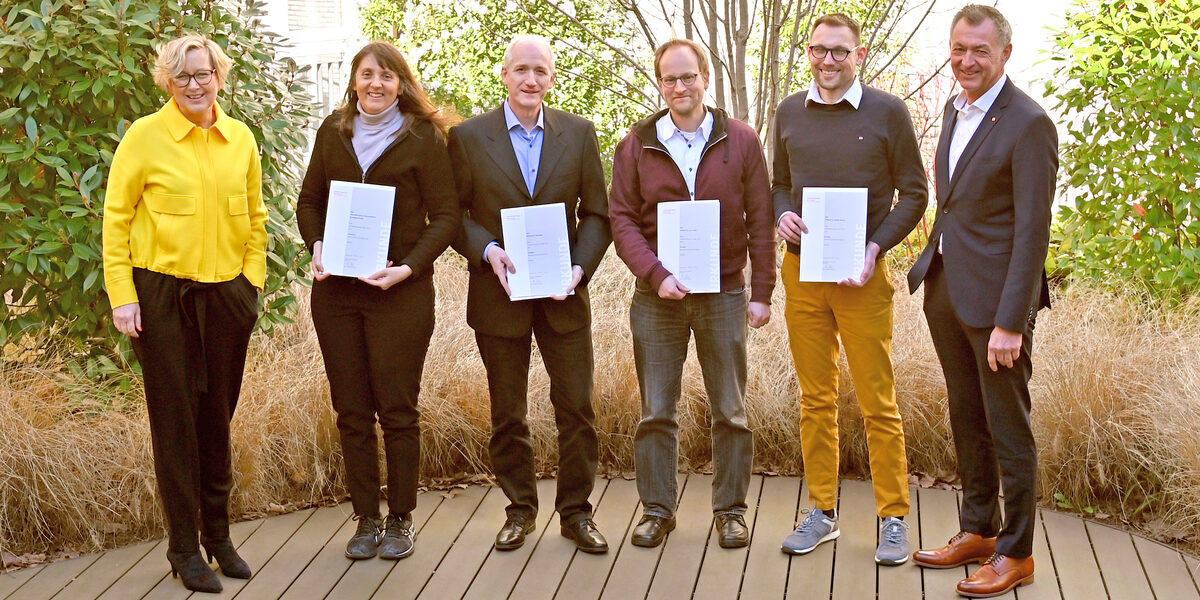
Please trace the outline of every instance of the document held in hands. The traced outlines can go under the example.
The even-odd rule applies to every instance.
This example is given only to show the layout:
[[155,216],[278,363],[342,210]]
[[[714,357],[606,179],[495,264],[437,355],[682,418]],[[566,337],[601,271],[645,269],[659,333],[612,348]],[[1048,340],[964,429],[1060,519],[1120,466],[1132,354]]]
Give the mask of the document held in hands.
[[354,277],[364,277],[376,273],[386,267],[392,217],[396,190],[392,187],[335,180],[331,182],[327,206],[322,251],[322,265],[326,271],[334,275]]
[[859,279],[864,267],[867,215],[867,188],[814,188],[804,187],[802,193],[802,218],[809,232],[801,237],[799,280],[809,282],[837,282],[847,279]]
[[550,204],[500,209],[505,251],[515,267],[515,272],[508,274],[508,280],[512,301],[564,295],[572,280],[572,268],[569,239],[566,223],[566,209],[563,203]]
[[662,264],[677,280],[694,293],[720,293],[720,204],[718,200],[685,201],[664,202],[657,204],[658,257]]

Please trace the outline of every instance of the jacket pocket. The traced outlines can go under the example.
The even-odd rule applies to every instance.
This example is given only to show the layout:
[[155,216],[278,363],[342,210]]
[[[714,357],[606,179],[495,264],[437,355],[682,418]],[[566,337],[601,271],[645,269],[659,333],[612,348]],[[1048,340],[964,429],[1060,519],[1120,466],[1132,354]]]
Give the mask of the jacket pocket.
[[230,215],[242,215],[248,213],[248,204],[247,195],[243,194],[238,195],[232,195],[228,197],[228,209]]
[[163,214],[182,215],[194,215],[196,211],[196,198],[192,195],[169,194],[168,193],[148,193],[145,198],[147,202],[148,207],[151,211]]

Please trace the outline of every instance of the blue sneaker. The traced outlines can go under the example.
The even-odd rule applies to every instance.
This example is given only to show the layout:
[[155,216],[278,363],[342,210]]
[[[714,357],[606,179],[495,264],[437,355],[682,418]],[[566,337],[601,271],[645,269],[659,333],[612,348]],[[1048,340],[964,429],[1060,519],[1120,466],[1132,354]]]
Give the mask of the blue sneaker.
[[803,522],[796,528],[794,532],[786,537],[781,546],[781,550],[786,553],[796,555],[802,555],[811,552],[821,543],[838,538],[840,534],[836,512],[826,513],[819,509],[813,508]]
[[880,565],[889,566],[901,565],[908,561],[911,551],[910,545],[907,534],[909,525],[904,521],[895,517],[887,517],[882,520],[879,531],[879,542],[875,558],[875,562]]

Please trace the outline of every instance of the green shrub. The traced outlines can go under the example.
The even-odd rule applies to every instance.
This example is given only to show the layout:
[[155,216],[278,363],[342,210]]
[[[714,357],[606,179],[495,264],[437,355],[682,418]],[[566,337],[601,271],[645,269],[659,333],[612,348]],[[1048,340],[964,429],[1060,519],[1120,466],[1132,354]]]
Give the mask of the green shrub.
[[278,43],[275,35],[264,31],[256,17],[261,14],[261,0],[238,0],[236,6],[211,0],[9,0],[0,11],[0,292],[5,300],[0,307],[0,347],[35,353],[64,353],[69,358],[90,357],[92,367],[113,365],[108,358],[126,341],[109,325],[111,308],[103,289],[101,237],[105,177],[118,141],[131,122],[162,107],[167,96],[153,84],[151,73],[157,44],[193,31],[217,40],[234,62],[230,78],[218,100],[231,116],[246,123],[254,131],[262,153],[264,196],[270,212],[266,309],[261,327],[287,320],[288,309],[296,303],[291,291],[297,264],[307,259],[296,242],[292,205],[305,139],[302,129],[309,119],[308,101],[294,65],[276,61]]
[[1197,47],[1200,7],[1194,0],[1097,0],[1079,4],[1057,36],[1053,59],[1061,63],[1046,91],[1059,99],[1058,107],[1066,116],[1067,134],[1063,143],[1063,172],[1072,206],[1063,207],[1058,266],[1074,276],[1105,280],[1121,286],[1131,282],[1161,297],[1188,296],[1200,288],[1200,146],[1195,140],[1200,91],[1200,52]]

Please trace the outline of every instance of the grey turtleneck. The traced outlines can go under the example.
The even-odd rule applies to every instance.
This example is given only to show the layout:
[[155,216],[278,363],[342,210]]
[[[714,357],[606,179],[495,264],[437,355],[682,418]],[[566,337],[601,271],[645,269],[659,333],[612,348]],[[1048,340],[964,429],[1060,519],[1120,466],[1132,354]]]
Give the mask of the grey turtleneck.
[[394,103],[382,112],[374,115],[368,114],[364,111],[360,102],[358,106],[358,113],[355,117],[355,123],[354,134],[351,141],[359,164],[364,173],[388,146],[394,137],[395,132],[401,128],[405,121],[405,116],[399,111],[398,103]]

